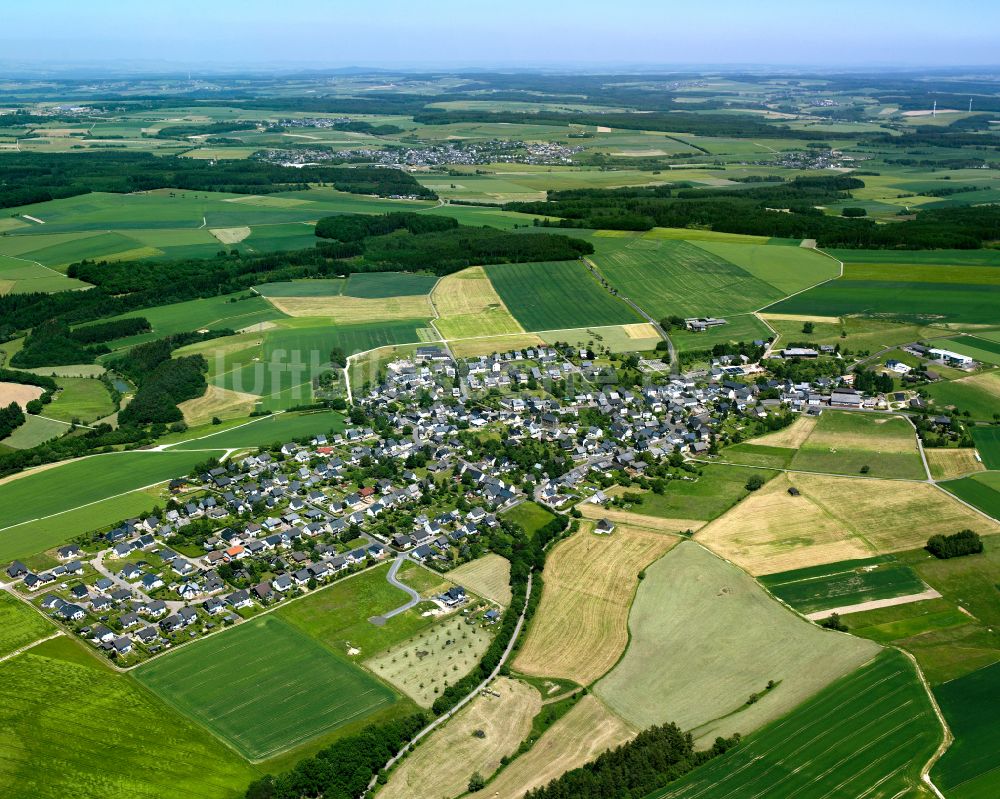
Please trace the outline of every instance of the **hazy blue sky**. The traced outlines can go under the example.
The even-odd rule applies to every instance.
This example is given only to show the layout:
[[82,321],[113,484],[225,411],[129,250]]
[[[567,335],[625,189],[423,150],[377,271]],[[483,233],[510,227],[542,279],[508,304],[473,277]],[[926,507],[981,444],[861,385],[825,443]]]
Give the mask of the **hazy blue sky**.
[[229,63],[271,65],[281,62],[332,66],[465,65],[752,64],[948,66],[1000,63],[1000,2],[996,0],[725,0],[503,0],[370,0],[366,2],[335,0],[36,0],[4,3],[0,15],[0,61],[156,60],[186,65]]

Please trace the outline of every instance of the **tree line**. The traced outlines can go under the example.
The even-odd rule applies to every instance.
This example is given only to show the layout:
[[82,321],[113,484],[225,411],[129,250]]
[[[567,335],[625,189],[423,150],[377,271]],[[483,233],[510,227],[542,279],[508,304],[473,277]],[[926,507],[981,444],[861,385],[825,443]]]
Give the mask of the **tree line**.
[[12,432],[27,420],[22,409],[17,402],[11,402],[7,407],[0,407],[0,440],[7,438]]
[[929,538],[926,547],[929,552],[939,559],[947,559],[974,554],[982,553],[984,548],[981,536],[969,528],[950,535],[934,535]]

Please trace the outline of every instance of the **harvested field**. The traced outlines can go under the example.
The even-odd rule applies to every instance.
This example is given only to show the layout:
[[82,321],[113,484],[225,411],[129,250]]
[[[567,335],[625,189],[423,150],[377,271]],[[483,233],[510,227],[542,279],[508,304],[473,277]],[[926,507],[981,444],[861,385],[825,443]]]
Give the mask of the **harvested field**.
[[544,345],[544,341],[536,335],[525,333],[456,340],[449,341],[449,347],[456,357],[472,357],[500,352],[536,347]]
[[[714,551],[754,574],[765,574],[922,547],[930,535],[971,527],[982,534],[1000,532],[1000,525],[988,521],[929,484],[788,473],[776,479],[698,533],[698,540]],[[787,489],[795,487],[801,496],[790,496]]]
[[484,598],[505,606],[509,605],[511,598],[511,592],[509,584],[510,564],[505,558],[494,553],[490,553],[477,559],[464,564],[448,573],[448,577],[451,581]]
[[394,647],[365,662],[366,667],[412,698],[423,707],[430,707],[438,695],[449,685],[464,677],[479,660],[493,638],[493,632],[474,624],[466,624],[467,619],[460,615],[454,615]]
[[16,383],[0,382],[0,407],[6,407],[15,401],[23,410],[29,401],[39,398],[44,392],[41,387]]
[[460,272],[441,278],[431,296],[439,317],[434,323],[444,338],[461,338],[512,333],[524,333],[523,329],[513,317],[494,288],[483,267],[471,267]]
[[280,311],[294,317],[328,317],[333,323],[340,324],[365,323],[396,320],[425,319],[432,317],[433,313],[427,294],[386,298],[363,298],[344,296],[306,297],[277,297],[269,298],[271,303]]
[[986,468],[981,461],[976,459],[974,450],[970,448],[953,449],[932,448],[924,450],[932,475],[936,479],[951,479],[975,472],[982,471]]
[[240,242],[247,238],[251,233],[251,227],[242,226],[244,227],[223,228],[211,229],[210,232],[221,244],[235,244]]
[[481,791],[468,795],[470,799],[520,799],[526,791],[542,786],[569,770],[579,767],[607,750],[621,745],[634,737],[636,732],[611,711],[595,696],[587,695],[549,729],[530,750],[506,768]]
[[223,418],[245,417],[254,410],[255,404],[260,398],[256,395],[222,388],[210,383],[203,396],[182,402],[178,405],[184,416],[184,420],[190,427],[210,422],[214,417]]
[[[631,642],[623,660],[595,686],[594,693],[629,722],[641,728],[671,720],[703,742],[738,732],[746,734],[784,715],[837,678],[856,669],[877,654],[880,648],[871,642],[852,639],[805,622],[768,595],[750,576],[693,542],[683,542],[649,569],[637,593],[629,619]],[[745,702],[752,692],[759,695],[753,705]],[[772,679],[776,686],[765,690]]]
[[635,512],[603,507],[586,501],[578,506],[584,517],[595,520],[608,519],[616,523],[621,523],[635,527],[652,530],[662,533],[674,534],[684,532],[688,530],[697,531],[705,525],[706,521],[691,519],[679,519],[658,517]]
[[816,426],[819,417],[801,415],[790,425],[780,430],[752,439],[750,443],[763,446],[797,449],[802,446],[813,432]]
[[[530,731],[533,718],[541,709],[541,698],[537,690],[525,683],[501,677],[494,681],[489,688],[500,697],[482,694],[438,731],[425,740],[392,774],[387,784],[378,794],[381,799],[411,799],[418,796],[427,799],[450,799],[465,792],[470,778],[476,772],[486,777],[496,771],[502,757],[511,755]],[[482,738],[472,735],[478,729],[486,734]]]
[[549,555],[544,575],[545,583],[540,603],[522,647],[513,664],[514,668],[529,675],[565,678],[587,685],[606,673],[618,660],[628,643],[627,615],[638,582],[638,574],[677,543],[677,539],[656,532],[620,524],[610,536],[595,535],[591,524],[583,523],[579,532],[556,546]]

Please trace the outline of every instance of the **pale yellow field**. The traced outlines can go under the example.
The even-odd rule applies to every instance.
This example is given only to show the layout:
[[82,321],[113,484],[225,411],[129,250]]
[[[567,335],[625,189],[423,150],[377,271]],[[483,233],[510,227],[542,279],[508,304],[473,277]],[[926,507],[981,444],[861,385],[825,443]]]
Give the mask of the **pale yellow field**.
[[578,506],[584,517],[596,520],[606,518],[616,523],[621,523],[635,527],[651,530],[662,533],[673,534],[684,532],[688,530],[696,531],[707,523],[703,520],[698,520],[656,517],[635,512],[603,507],[589,503],[582,503]]
[[[500,677],[489,686],[499,697],[483,694],[419,745],[391,775],[389,781],[379,792],[380,799],[451,799],[465,792],[470,777],[476,772],[487,778],[499,768],[501,758],[512,754],[530,731],[532,720],[541,708],[541,698],[537,690],[522,682]],[[482,738],[472,735],[478,729],[486,735]]]
[[233,244],[241,242],[251,234],[251,228],[244,226],[242,227],[212,229],[208,232],[223,244]]
[[439,316],[435,324],[442,336],[447,339],[504,334],[524,333],[523,329],[512,316],[495,290],[483,268],[476,266],[442,278],[436,285],[432,293],[433,304]]
[[634,339],[658,339],[659,337],[653,325],[649,323],[634,323],[620,326],[629,338]]
[[244,417],[254,410],[256,402],[260,400],[259,396],[252,394],[223,388],[210,384],[203,396],[182,402],[178,405],[184,416],[184,421],[189,425],[197,425],[206,423],[211,421],[213,417],[225,418]]
[[522,334],[501,335],[491,337],[454,340],[449,341],[449,347],[456,357],[470,357],[527,348],[542,346],[544,342],[538,336],[526,333]]
[[479,660],[493,638],[493,633],[476,625],[467,624],[464,615],[454,615],[396,646],[366,661],[366,667],[425,707],[429,707],[444,688],[465,676]]
[[[697,534],[699,542],[755,575],[779,572],[793,569],[921,547],[931,535],[970,528],[982,534],[1000,533],[1000,525],[979,515],[930,484],[922,483],[814,475],[797,473],[778,476]],[[794,485],[802,494],[793,498],[786,490]]]
[[797,449],[802,446],[815,427],[819,417],[813,416],[800,415],[791,425],[780,430],[752,439],[749,443],[757,445]]
[[678,539],[649,530],[620,524],[610,536],[594,535],[592,523],[584,522],[579,531],[553,548],[546,562],[542,598],[522,647],[513,665],[516,670],[532,675],[572,679],[582,685],[588,685],[609,670],[620,657],[628,642],[628,613],[640,571],[661,556],[677,543]]
[[44,392],[41,387],[16,383],[0,382],[0,407],[5,407],[15,402],[23,409],[29,401],[39,398]]
[[293,317],[329,317],[333,323],[344,324],[411,319],[429,318],[434,315],[427,295],[412,295],[397,297],[372,299],[343,296],[313,297],[277,297],[267,298],[277,309]]
[[508,766],[482,791],[469,795],[469,799],[520,799],[528,791],[546,784],[567,771],[581,766],[605,751],[616,747],[634,738],[637,733],[594,696],[590,694],[581,698],[571,710],[548,729],[531,749]]
[[840,317],[811,315],[791,314],[759,313],[761,319],[779,321],[794,321],[836,324],[840,323]]
[[974,450],[970,448],[953,449],[932,448],[924,450],[932,475],[936,479],[948,479],[962,476],[974,472],[986,470],[984,464],[975,457]]
[[505,558],[494,553],[490,553],[477,559],[464,564],[448,573],[448,578],[455,583],[484,598],[505,606],[509,605],[511,600],[511,592],[509,584],[510,564]]
[[855,432],[828,429],[820,422],[808,437],[808,447],[817,449],[828,448],[832,451],[858,449],[884,453],[916,453],[916,434],[910,427],[909,432],[914,434],[900,435],[899,417],[871,415],[858,418],[872,423]]

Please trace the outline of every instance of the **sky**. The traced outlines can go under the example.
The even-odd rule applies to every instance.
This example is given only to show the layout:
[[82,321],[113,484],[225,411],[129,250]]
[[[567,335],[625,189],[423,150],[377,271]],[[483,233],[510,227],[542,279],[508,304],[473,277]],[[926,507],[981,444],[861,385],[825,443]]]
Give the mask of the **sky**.
[[882,67],[930,67],[1000,65],[1000,2],[993,0],[721,0],[702,2],[667,0],[375,0],[285,0],[35,0],[17,3],[6,0],[0,13],[0,63],[26,65],[129,62],[149,66],[211,67],[344,66],[383,67],[638,67],[718,65]]

